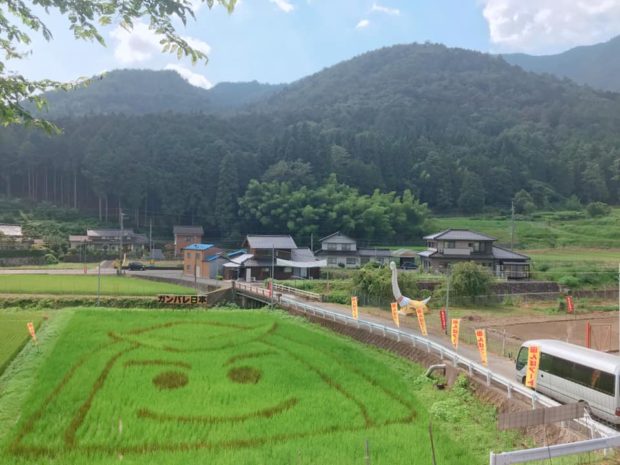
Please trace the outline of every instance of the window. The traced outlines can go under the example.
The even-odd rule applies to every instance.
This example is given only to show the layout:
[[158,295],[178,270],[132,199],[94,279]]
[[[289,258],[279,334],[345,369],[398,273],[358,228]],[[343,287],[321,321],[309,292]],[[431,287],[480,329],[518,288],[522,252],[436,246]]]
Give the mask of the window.
[[357,259],[354,257],[347,257],[346,260],[346,264],[349,265],[356,265],[357,263]]
[[327,246],[327,250],[333,250],[331,251],[337,250],[337,244],[333,243],[328,243]]
[[328,257],[327,260],[328,265],[337,265],[337,258],[335,257]]
[[349,251],[353,249],[352,248],[351,244],[341,244],[341,250],[345,251]]
[[186,265],[186,271],[190,271],[190,265]]
[[446,241],[445,246],[447,248],[455,248],[455,241]]
[[542,353],[540,363],[540,370],[567,380],[590,388],[611,396],[615,396],[615,376],[609,373],[554,356],[548,354]]
[[[521,370],[526,365],[528,357],[528,348],[526,347],[521,347],[521,348],[518,355],[516,363],[516,370]],[[541,362],[541,367],[542,365],[542,360]]]
[[481,250],[480,246],[480,242],[474,242],[473,245],[473,251],[475,252],[479,252]]

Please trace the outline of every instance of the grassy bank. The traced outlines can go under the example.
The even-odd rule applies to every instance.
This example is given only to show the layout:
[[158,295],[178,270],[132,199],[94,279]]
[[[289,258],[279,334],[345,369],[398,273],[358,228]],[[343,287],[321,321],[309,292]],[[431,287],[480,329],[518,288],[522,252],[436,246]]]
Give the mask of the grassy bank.
[[36,329],[42,321],[44,313],[40,311],[0,311],[0,377],[5,369],[25,344],[31,338],[26,326],[28,322],[32,322]]

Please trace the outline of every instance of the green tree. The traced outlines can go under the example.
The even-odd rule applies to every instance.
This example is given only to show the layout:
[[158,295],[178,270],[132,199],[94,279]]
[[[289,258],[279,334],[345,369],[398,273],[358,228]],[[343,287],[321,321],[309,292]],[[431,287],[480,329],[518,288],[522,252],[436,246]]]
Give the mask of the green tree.
[[522,189],[516,193],[513,199],[514,208],[516,213],[523,214],[528,214],[536,209],[536,205],[535,205],[531,195],[523,189]]
[[463,298],[466,301],[475,301],[475,298],[487,294],[492,280],[492,277],[487,269],[473,262],[460,262],[453,266],[451,272],[451,291],[455,297]]
[[[185,26],[189,18],[195,18],[192,3],[184,0],[91,0],[87,2],[73,2],[66,0],[48,0],[38,3],[45,8],[46,12],[57,11],[69,20],[70,28],[76,39],[96,41],[102,45],[106,44],[98,27],[110,25],[117,17],[122,27],[131,31],[136,20],[148,18],[149,28],[157,33],[161,38],[162,51],[176,54],[178,58],[185,56],[191,58],[192,62],[207,60],[206,54],[192,46],[175,29],[174,18],[179,18]],[[57,128],[51,123],[36,117],[23,105],[27,101],[34,103],[39,110],[45,105],[45,99],[39,93],[55,89],[68,89],[72,86],[48,79],[40,80],[30,80],[21,75],[12,73],[7,68],[8,60],[23,59],[29,52],[22,50],[31,43],[30,33],[40,33],[49,42],[53,34],[25,0],[8,1],[4,0],[0,3],[0,48],[4,56],[0,64],[0,122],[4,125],[25,123],[51,130]],[[231,12],[237,0],[204,0],[210,9],[216,2],[224,6]]]
[[478,213],[483,210],[485,203],[485,193],[483,184],[481,178],[477,174],[467,170],[464,175],[460,195],[458,199],[458,207],[465,213]]
[[237,199],[238,193],[238,182],[236,162],[231,154],[227,154],[222,160],[220,164],[218,183],[218,187],[215,202],[215,211],[217,226],[222,236],[230,235],[236,232],[238,228],[237,216],[238,214],[238,203]]

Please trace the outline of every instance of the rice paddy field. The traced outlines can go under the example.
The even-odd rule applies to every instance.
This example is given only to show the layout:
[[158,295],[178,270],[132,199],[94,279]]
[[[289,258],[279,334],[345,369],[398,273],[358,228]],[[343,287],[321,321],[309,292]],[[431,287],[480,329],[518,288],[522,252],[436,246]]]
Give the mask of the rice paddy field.
[[462,380],[449,390],[436,390],[418,365],[341,337],[281,312],[221,310],[202,312],[160,312],[70,309],[59,311],[41,326],[41,353],[27,346],[0,381],[0,462],[4,465],[47,464],[193,464],[206,463],[229,464],[403,464],[432,463],[428,427],[432,419],[437,464],[487,464],[489,450],[508,450],[525,438],[496,431],[494,408],[478,403]]
[[0,314],[0,375],[25,344],[31,338],[26,326],[28,322],[32,322],[37,329],[43,318],[44,313],[40,311],[2,311]]
[[[97,295],[98,277],[93,275],[58,275],[16,274],[14,275],[1,275],[0,280],[0,294],[35,294],[58,295]],[[146,296],[162,294],[190,295],[195,293],[194,289],[173,284],[157,282],[122,276],[101,275],[101,295],[132,296]]]

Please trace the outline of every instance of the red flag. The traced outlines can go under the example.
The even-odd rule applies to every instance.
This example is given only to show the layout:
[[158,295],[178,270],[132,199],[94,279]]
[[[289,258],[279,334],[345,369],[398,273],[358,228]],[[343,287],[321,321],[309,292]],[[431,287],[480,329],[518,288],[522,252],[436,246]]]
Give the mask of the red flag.
[[446,313],[445,308],[442,308],[440,311],[440,317],[442,330],[446,331],[447,321],[447,317]]
[[568,295],[570,296],[566,296],[567,312],[571,314],[574,313],[574,304],[572,296]]

